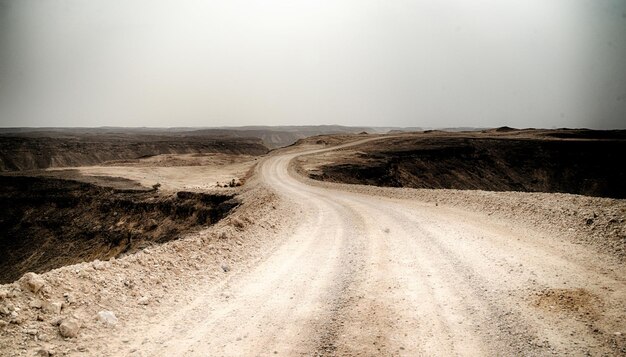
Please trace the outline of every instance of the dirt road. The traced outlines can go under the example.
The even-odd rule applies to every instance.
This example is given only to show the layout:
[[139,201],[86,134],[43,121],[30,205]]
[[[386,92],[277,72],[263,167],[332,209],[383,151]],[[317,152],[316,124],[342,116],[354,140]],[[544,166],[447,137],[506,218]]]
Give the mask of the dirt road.
[[259,172],[263,179],[285,198],[297,202],[298,208],[284,218],[299,221],[298,228],[261,261],[232,275],[221,284],[199,289],[202,293],[157,324],[126,336],[124,351],[146,356],[273,355],[548,355],[616,354],[625,353],[622,333],[626,333],[624,303],[626,287],[623,266],[606,267],[592,251],[524,229],[502,224],[479,214],[403,200],[348,192],[333,188],[312,186],[289,172],[289,161],[299,153],[272,155],[260,165]]

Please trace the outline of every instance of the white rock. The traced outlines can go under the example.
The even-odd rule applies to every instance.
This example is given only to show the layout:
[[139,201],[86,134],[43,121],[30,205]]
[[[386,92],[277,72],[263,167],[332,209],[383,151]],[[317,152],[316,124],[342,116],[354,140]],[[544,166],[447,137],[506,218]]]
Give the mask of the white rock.
[[20,279],[26,286],[31,292],[36,293],[45,285],[45,281],[38,275],[32,272],[28,272],[30,273],[27,273]]
[[61,311],[62,307],[62,303],[60,302],[54,302],[44,301],[42,304],[42,310],[46,313],[59,314]]
[[108,326],[114,326],[117,324],[118,320],[114,313],[110,311],[103,310],[103,311],[98,312],[98,320]]
[[30,301],[29,305],[31,308],[40,309],[42,306],[42,302],[39,300],[37,299]]
[[69,318],[63,321],[59,326],[59,331],[62,337],[70,338],[77,337],[80,328],[80,324],[78,320]]
[[108,267],[108,263],[100,261],[101,260],[95,260],[94,262],[93,260],[92,267],[96,270],[103,270],[107,268]]
[[41,332],[40,331],[37,335],[38,340],[45,342],[50,341],[51,339],[51,338],[48,334]]

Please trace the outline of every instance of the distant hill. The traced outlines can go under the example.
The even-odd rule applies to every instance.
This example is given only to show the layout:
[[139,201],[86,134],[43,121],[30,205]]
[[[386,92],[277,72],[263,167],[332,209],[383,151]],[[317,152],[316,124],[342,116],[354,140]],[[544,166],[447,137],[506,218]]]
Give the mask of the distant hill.
[[379,133],[386,132],[385,128],[355,127],[349,127],[337,125],[316,125],[314,126],[255,126],[204,128],[183,127],[165,128],[154,128],[138,127],[134,128],[112,127],[86,128],[0,128],[0,136],[13,135],[30,137],[72,138],[99,135],[118,135],[122,137],[128,137],[134,135],[188,137],[242,138],[256,138],[261,139],[264,145],[271,149],[290,145],[303,138],[316,135],[337,134],[357,133],[365,131],[371,133]]
[[267,147],[271,149],[291,145],[300,139],[312,136],[334,134],[354,134],[362,132],[379,132],[373,128],[365,127],[347,127],[336,125],[321,125],[319,126],[250,126],[227,128],[212,128],[181,132],[182,135],[202,135],[209,136],[214,135],[232,137],[253,137],[260,138]]
[[341,134],[377,131],[373,129],[362,127],[346,127],[335,125],[322,125],[320,126],[253,126],[230,128],[131,128],[110,127],[90,128],[0,128],[0,171],[15,171],[74,166],[94,165],[111,160],[121,160],[161,154],[203,153],[218,152],[236,154],[261,155],[267,153],[269,149],[288,146],[305,137],[326,134]]
[[268,148],[264,145],[259,138],[251,138],[191,136],[186,137],[169,135],[114,134],[94,133],[85,134],[55,133],[46,136],[46,132],[40,132],[32,135],[8,134],[0,134],[0,171],[16,171],[42,169],[56,167],[95,165],[112,160],[134,159],[142,157],[164,154],[215,153],[262,155],[268,152]]

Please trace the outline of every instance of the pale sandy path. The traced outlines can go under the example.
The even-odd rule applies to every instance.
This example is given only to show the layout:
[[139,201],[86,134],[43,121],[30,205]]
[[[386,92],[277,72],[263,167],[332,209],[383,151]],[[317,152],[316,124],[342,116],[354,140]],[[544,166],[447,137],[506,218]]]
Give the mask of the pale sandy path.
[[[626,284],[623,266],[609,271],[598,268],[596,254],[560,241],[541,242],[549,238],[529,230],[512,229],[481,215],[403,200],[347,192],[337,189],[312,186],[289,173],[289,161],[299,153],[274,154],[260,164],[259,175],[279,193],[299,203],[299,208],[284,218],[300,222],[297,231],[256,265],[219,285],[208,286],[190,302],[155,324],[130,334],[118,354],[157,356],[352,355],[583,355],[620,354],[612,339],[615,332],[624,331]],[[557,306],[536,306],[538,290],[551,289],[577,292],[579,288],[592,299],[582,305],[580,314],[562,310]]]

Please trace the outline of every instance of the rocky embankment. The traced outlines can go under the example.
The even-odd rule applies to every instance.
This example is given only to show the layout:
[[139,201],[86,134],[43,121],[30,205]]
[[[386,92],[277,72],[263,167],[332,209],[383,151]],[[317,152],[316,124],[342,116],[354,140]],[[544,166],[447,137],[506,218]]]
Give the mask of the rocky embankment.
[[0,217],[0,283],[12,282],[26,272],[39,273],[67,265],[99,259],[103,260],[134,252],[151,245],[163,243],[177,238],[182,234],[216,223],[240,203],[231,193],[217,194],[178,192],[173,195],[160,193],[156,190],[117,190],[74,181],[45,178],[0,176],[0,210],[4,213]]
[[451,133],[435,132],[393,137],[357,146],[349,150],[339,151],[327,162],[321,161],[314,171],[307,172],[311,178],[323,181],[391,187],[442,189],[468,189],[473,190],[566,193],[615,198],[626,198],[626,161],[621,153],[626,151],[626,141],[622,132],[591,132],[599,135],[588,137],[576,131],[513,131],[502,132],[470,133]]
[[[163,311],[186,303],[191,296],[200,296],[207,291],[196,291],[195,287],[221,281],[233,270],[241,269],[240,263],[260,258],[259,253],[276,242],[267,238],[276,236],[278,232],[293,229],[284,221],[284,216],[295,209],[262,185],[255,183],[240,189],[238,196],[242,203],[237,209],[237,217],[227,217],[206,229],[182,235],[180,239],[149,247],[117,259],[113,257],[107,261],[98,260],[66,266],[42,274],[28,273],[13,283],[0,285],[0,355],[21,356],[55,356],[116,355],[110,341],[114,339],[128,344],[128,326],[135,326],[138,321],[154,315],[152,311]],[[189,199],[186,194],[180,199]]]

